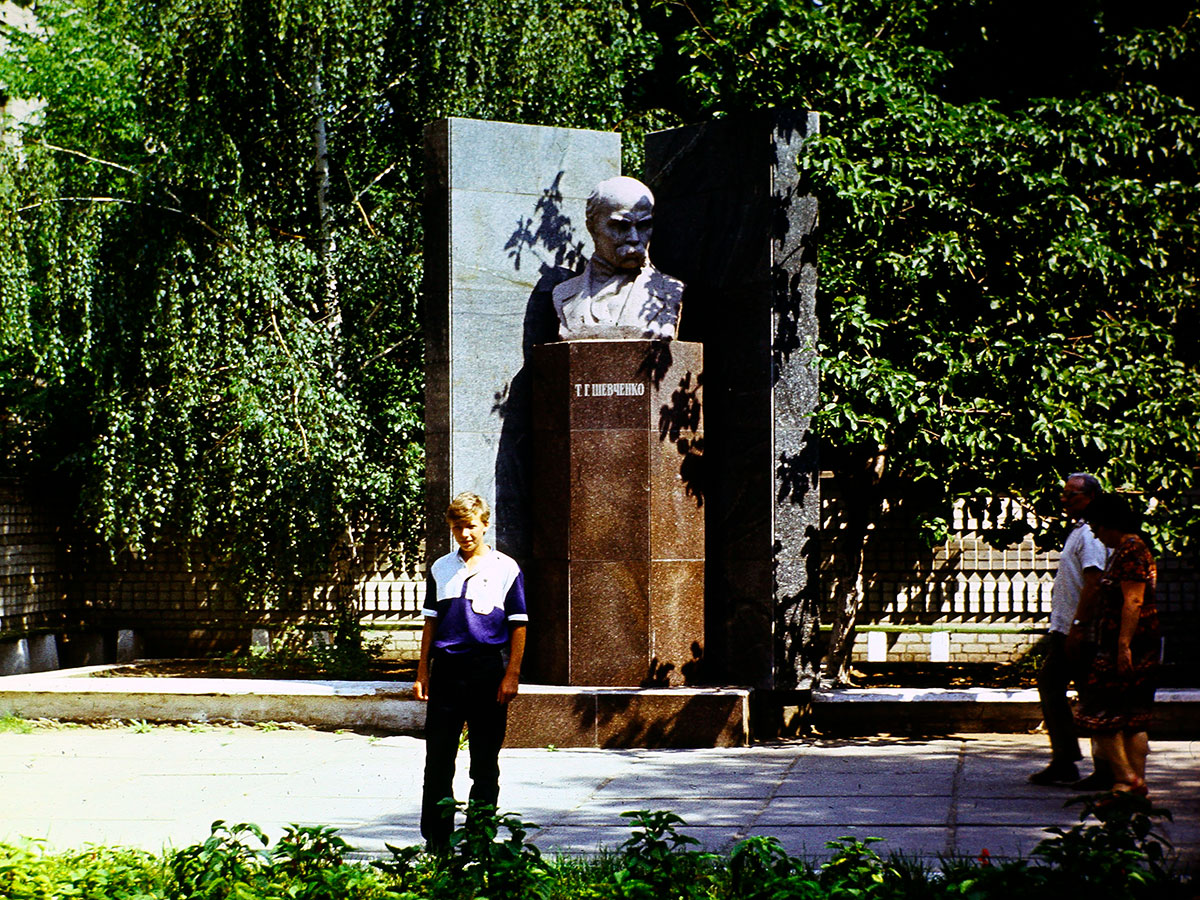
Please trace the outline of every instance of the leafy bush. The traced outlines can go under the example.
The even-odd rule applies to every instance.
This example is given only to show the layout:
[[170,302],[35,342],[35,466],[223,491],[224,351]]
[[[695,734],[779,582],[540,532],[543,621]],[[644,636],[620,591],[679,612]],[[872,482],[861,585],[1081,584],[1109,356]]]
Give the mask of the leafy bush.
[[612,880],[613,896],[623,898],[644,898],[650,900],[704,896],[700,889],[710,880],[711,864],[717,857],[711,854],[698,852],[689,848],[700,843],[694,838],[680,833],[677,827],[685,824],[682,818],[672,812],[640,810],[622,813],[622,817],[630,819],[635,827],[631,836],[619,848],[623,867],[614,872]]
[[344,853],[350,846],[329,827],[290,825],[274,848],[267,850],[268,839],[257,825],[245,824],[230,826],[219,820],[213,823],[211,835],[205,842],[177,852],[170,861],[174,883],[168,896],[184,900],[353,900],[395,896],[369,868],[344,861]]
[[[465,823],[452,834],[446,852],[423,856],[420,847],[398,848],[388,845],[393,855],[392,862],[376,863],[377,868],[393,876],[404,891],[402,897],[472,898],[485,897],[495,900],[521,900],[546,897],[552,873],[542,858],[540,850],[526,839],[531,825],[510,814],[500,814],[491,806],[454,804],[465,811]],[[507,832],[507,838],[500,839],[501,831]]]
[[328,677],[347,680],[361,680],[369,677],[373,666],[382,656],[386,638],[364,639],[359,623],[350,623],[332,640],[326,641],[309,630],[297,627],[283,627],[265,647],[258,645],[228,653],[214,662],[257,677],[286,676]]
[[[1171,818],[1170,810],[1153,807],[1149,799],[1130,793],[1116,793],[1077,798],[1070,802],[1082,804],[1080,823],[1065,831],[1059,828],[1048,829],[1054,836],[1041,842],[1033,852],[1052,866],[1053,882],[1063,888],[1086,889],[1093,900],[1169,896],[1175,879],[1166,859],[1166,839],[1154,831],[1154,818]],[[1087,825],[1089,816],[1099,821]]]
[[1058,900],[1069,892],[1085,892],[1090,900],[1194,900],[1196,880],[1172,868],[1154,822],[1171,814],[1138,797],[1100,795],[1076,800],[1082,805],[1079,823],[1068,829],[1052,828],[1031,859],[994,860],[985,849],[977,858],[943,859],[938,870],[894,853],[885,859],[873,848],[878,839],[843,837],[826,844],[832,855],[823,863],[790,856],[775,837],[755,836],[738,843],[726,857],[696,850],[697,840],[680,832],[684,820],[673,813],[641,810],[623,814],[633,823],[632,835],[616,849],[581,858],[545,859],[528,838],[535,826],[489,807],[467,806],[465,824],[454,833],[445,852],[432,854],[420,846],[390,847],[391,858],[367,865],[345,859],[350,846],[330,827],[291,825],[273,848],[258,825],[215,822],[207,840],[159,859],[141,851],[102,847],[56,855],[43,853],[37,844],[18,847],[0,844],[0,896],[8,900],[386,900],[908,900],[1008,900]]
[[0,844],[0,896],[10,900],[45,900],[49,898],[71,898],[75,900],[158,900],[169,896],[164,889],[165,873],[161,862],[148,853],[130,849],[95,847],[83,851],[54,855],[42,853],[36,844],[21,847]]

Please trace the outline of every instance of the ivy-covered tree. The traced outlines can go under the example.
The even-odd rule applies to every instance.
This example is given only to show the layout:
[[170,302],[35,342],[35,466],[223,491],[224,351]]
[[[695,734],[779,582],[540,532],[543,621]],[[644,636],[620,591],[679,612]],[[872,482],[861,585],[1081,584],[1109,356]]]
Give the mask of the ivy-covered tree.
[[[885,514],[903,516],[935,540],[944,536],[955,500],[978,510],[992,498],[1011,495],[1042,515],[1054,515],[1057,484],[1067,473],[1086,469],[1139,498],[1158,547],[1179,550],[1199,537],[1195,493],[1200,455],[1200,326],[1198,296],[1200,228],[1200,19],[1188,4],[1091,2],[1041,5],[955,0],[743,0],[700,4],[669,3],[658,27],[670,49],[662,65],[682,73],[684,89],[674,101],[712,115],[776,104],[822,112],[822,134],[806,144],[803,162],[820,203],[819,284],[822,466],[832,471],[844,521],[836,547],[843,566],[832,583],[833,631],[821,674],[830,681],[846,681],[868,529]],[[991,535],[999,543],[1015,538],[1024,521]]]
[[0,83],[6,94],[45,101],[39,119],[7,134],[0,159],[0,388],[5,466],[32,490],[55,488],[116,554],[177,548],[197,562],[218,565],[227,585],[253,601],[280,599],[288,585],[335,572],[341,618],[353,625],[352,585],[384,554],[417,563],[422,485],[422,342],[417,313],[421,265],[422,128],[437,116],[454,115],[585,126],[623,127],[624,83],[636,74],[644,37],[621,3],[585,2],[564,9],[546,0],[331,0],[290,0],[269,4],[221,0],[35,0],[36,28],[5,28]]

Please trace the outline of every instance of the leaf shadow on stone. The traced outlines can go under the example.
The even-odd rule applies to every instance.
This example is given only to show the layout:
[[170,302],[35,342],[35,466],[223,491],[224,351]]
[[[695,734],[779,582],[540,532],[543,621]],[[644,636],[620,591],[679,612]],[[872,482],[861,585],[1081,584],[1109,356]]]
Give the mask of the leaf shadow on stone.
[[672,393],[670,403],[660,407],[659,420],[659,440],[673,443],[681,458],[679,473],[688,495],[695,498],[697,507],[704,506],[705,488],[704,439],[702,428],[702,391],[704,379],[703,372],[697,373],[688,370],[680,380],[678,386]]
[[528,298],[524,312],[521,367],[506,386],[495,394],[492,411],[502,422],[495,468],[496,503],[505,513],[498,518],[495,534],[497,546],[518,559],[529,559],[531,544],[532,392],[532,381],[529,357],[533,345],[557,340],[558,324],[552,301],[553,287],[580,272],[585,263],[584,246],[570,217],[563,213],[561,185],[565,172],[560,170],[536,201],[530,214],[519,216],[503,247],[517,274],[536,264],[539,276]]

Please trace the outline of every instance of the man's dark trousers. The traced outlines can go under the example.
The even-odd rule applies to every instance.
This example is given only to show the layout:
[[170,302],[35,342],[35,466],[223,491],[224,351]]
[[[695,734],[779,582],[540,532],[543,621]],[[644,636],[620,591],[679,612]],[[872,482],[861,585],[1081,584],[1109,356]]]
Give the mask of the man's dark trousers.
[[1045,726],[1050,739],[1052,752],[1052,764],[1069,765],[1082,758],[1072,712],[1066,695],[1073,676],[1072,670],[1066,654],[1066,635],[1056,631],[1048,631],[1046,638],[1046,654],[1038,676],[1037,684]]
[[453,807],[438,805],[443,799],[452,797],[456,757],[463,724],[467,724],[472,786],[469,800],[477,805],[496,806],[499,792],[499,754],[506,730],[507,706],[497,702],[497,694],[506,668],[501,652],[496,650],[457,655],[435,651],[432,658],[425,730],[426,756],[420,832],[431,847],[440,848],[446,845],[453,830]]

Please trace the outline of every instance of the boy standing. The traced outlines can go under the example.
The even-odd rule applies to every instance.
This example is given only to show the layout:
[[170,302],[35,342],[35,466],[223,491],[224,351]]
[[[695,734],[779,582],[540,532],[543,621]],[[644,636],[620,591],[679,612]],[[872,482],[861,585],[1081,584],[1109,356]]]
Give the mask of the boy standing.
[[445,798],[452,798],[456,755],[464,721],[468,729],[472,804],[496,807],[498,798],[498,755],[505,735],[508,702],[517,695],[527,620],[523,576],[516,562],[483,542],[491,513],[485,500],[472,492],[455,495],[445,515],[459,549],[436,560],[429,568],[419,664],[413,690],[416,699],[428,701],[426,724],[426,756],[420,830],[431,850],[445,849],[453,829],[453,807],[439,805]]

